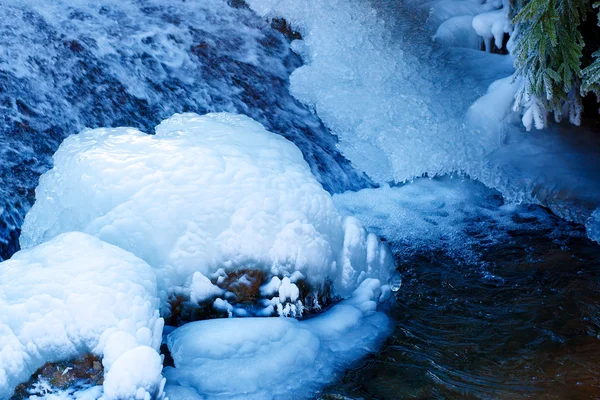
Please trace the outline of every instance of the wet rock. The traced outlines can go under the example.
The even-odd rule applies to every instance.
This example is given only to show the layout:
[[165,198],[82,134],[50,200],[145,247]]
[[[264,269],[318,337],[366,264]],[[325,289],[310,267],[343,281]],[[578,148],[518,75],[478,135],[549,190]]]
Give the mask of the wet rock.
[[225,290],[234,294],[236,302],[241,303],[254,303],[260,296],[260,287],[265,281],[265,276],[263,270],[238,270],[229,273],[221,283],[215,282],[215,284]]
[[104,369],[100,358],[91,354],[73,360],[53,363],[46,363],[41,367],[31,376],[30,380],[21,384],[16,388],[11,400],[16,400],[27,399],[33,394],[42,394],[34,388],[44,381],[49,390],[55,389],[60,390],[66,389],[78,385],[95,386],[103,384],[104,374]]

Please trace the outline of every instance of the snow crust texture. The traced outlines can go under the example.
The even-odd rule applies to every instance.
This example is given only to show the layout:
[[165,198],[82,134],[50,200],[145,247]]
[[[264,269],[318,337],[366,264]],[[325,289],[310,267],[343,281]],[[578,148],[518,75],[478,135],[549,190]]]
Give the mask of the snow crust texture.
[[[389,288],[382,288],[378,280],[366,279],[351,296],[320,316],[302,321],[286,318],[257,318],[223,319],[200,321],[188,324],[169,334],[167,342],[175,363],[175,368],[165,368],[165,375],[168,380],[166,391],[169,398],[186,399],[309,399],[317,391],[350,366],[352,362],[377,348],[389,333],[392,325],[388,317],[377,309],[377,304],[389,297]],[[240,371],[232,378],[231,371]]]
[[158,301],[155,275],[149,265],[132,254],[84,233],[73,232],[64,234],[36,247],[18,252],[9,260],[0,264],[0,398],[8,400],[17,384],[27,381],[32,373],[46,362],[64,361],[90,353],[101,356],[105,371],[104,399],[144,398],[161,398],[164,381],[161,374],[162,360],[158,352],[164,322],[158,313]]
[[55,167],[41,178],[36,194],[36,202],[26,217],[20,243],[25,248],[42,243],[61,233],[75,230],[88,233],[131,252],[148,262],[156,271],[160,296],[164,301],[172,288],[202,285],[201,277],[192,278],[196,271],[207,277],[220,270],[261,269],[269,276],[287,277],[296,272],[302,273],[309,284],[318,288],[331,280],[337,293],[343,296],[350,293],[367,277],[384,277],[393,264],[389,249],[375,237],[368,235],[356,219],[341,219],[329,195],[315,179],[297,147],[282,137],[266,131],[262,125],[244,116],[222,113],[203,116],[192,114],[176,115],[160,124],[152,136],[130,128],[88,130],[65,140],[54,157]]

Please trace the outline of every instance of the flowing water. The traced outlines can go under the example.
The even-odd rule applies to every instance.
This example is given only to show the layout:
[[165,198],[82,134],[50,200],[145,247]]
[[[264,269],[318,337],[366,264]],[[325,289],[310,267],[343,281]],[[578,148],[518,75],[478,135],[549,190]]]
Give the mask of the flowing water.
[[500,243],[477,249],[480,258],[477,263],[464,263],[442,251],[427,251],[398,259],[397,263],[403,284],[397,293],[393,314],[397,322],[395,332],[382,351],[366,360],[346,375],[342,383],[331,388],[328,393],[345,395],[351,398],[380,399],[414,398],[419,399],[453,398],[494,399],[530,398],[535,399],[591,399],[600,397],[600,246],[586,238],[582,229],[548,214],[552,228],[532,229],[527,221],[517,221],[528,225],[508,232],[508,237]]

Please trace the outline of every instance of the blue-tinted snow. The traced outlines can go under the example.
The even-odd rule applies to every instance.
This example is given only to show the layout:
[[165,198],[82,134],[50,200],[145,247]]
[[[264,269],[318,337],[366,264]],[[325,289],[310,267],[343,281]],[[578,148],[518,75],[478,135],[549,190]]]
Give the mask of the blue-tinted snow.
[[33,200],[33,193],[39,175],[51,167],[51,156],[65,137],[87,127],[132,126],[151,133],[154,126],[174,113],[191,111],[199,113],[222,111],[244,113],[262,123],[270,131],[281,134],[295,143],[302,151],[314,174],[328,191],[336,192],[369,186],[368,179],[354,170],[336,149],[336,137],[330,134],[317,117],[288,93],[289,74],[301,65],[301,59],[289,50],[289,39],[245,7],[242,2],[221,0],[189,1],[168,0],[87,2],[81,0],[44,2],[33,0],[8,0],[0,2],[0,188],[0,256],[5,259],[16,250],[19,227]]

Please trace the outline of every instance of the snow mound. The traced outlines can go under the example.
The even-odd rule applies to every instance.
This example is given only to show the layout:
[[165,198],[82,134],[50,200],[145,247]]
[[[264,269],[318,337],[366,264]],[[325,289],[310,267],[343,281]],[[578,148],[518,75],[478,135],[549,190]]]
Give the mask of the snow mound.
[[222,319],[194,322],[177,329],[168,336],[167,342],[175,363],[175,368],[166,368],[167,385],[166,392],[171,398],[186,399],[262,399],[285,398],[294,399],[311,398],[315,392],[333,380],[355,360],[378,347],[391,329],[391,322],[384,313],[377,311],[377,303],[389,296],[388,286],[381,287],[379,281],[367,278],[349,298],[317,317],[302,321],[280,318],[260,318]]
[[215,292],[196,272],[208,278],[221,268],[227,272],[243,269],[264,271],[267,276],[287,277],[299,270],[311,286],[318,288],[331,281],[339,295],[348,295],[367,277],[384,278],[392,265],[389,249],[375,238],[368,236],[357,220],[342,220],[329,195],[315,179],[297,147],[282,137],[266,131],[262,125],[245,116],[219,113],[200,116],[193,114],[177,114],[159,125],[154,136],[129,128],[87,130],[65,140],[54,157],[54,168],[42,176],[36,192],[36,202],[26,217],[21,238],[21,247],[28,248],[67,231],[83,231],[131,252],[148,262],[156,270],[160,296],[163,301],[174,288],[186,287],[198,297]]
[[[162,358],[157,352],[160,345],[163,321],[158,314],[158,302],[155,276],[149,265],[130,253],[85,234],[76,232],[63,234],[43,244],[17,253],[9,260],[0,264],[0,398],[9,398],[17,385],[28,380],[32,373],[45,363],[71,359],[89,353],[101,356],[105,371],[105,399],[143,398],[146,394],[160,399],[164,382],[161,373]],[[131,359],[131,354],[139,355],[134,363]],[[144,364],[144,370],[130,368]]]

